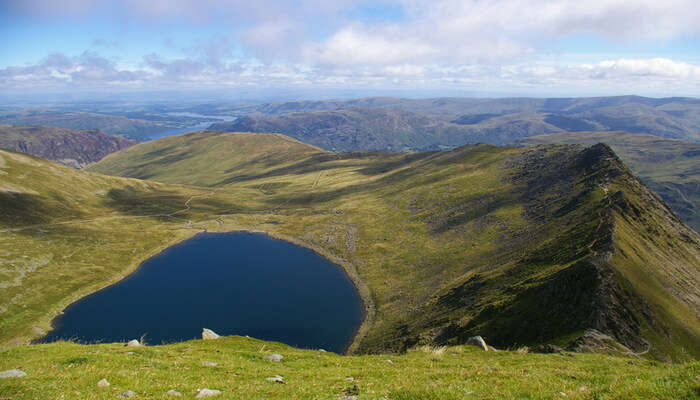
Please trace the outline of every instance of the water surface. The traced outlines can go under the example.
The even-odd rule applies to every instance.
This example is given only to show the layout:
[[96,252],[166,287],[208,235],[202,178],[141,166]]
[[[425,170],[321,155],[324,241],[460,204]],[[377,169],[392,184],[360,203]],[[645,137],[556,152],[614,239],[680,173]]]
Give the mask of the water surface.
[[311,250],[258,233],[237,232],[233,233],[203,233],[170,248],[146,261],[132,274],[118,283],[83,299],[68,307],[63,314],[54,320],[54,328],[41,342],[48,342],[60,339],[76,339],[82,342],[108,342],[125,341],[143,336],[148,344],[156,344],[199,338],[203,326],[223,335],[245,335],[266,340],[279,341],[301,348],[320,348],[341,353],[350,342],[363,318],[362,302],[352,283],[341,268]]

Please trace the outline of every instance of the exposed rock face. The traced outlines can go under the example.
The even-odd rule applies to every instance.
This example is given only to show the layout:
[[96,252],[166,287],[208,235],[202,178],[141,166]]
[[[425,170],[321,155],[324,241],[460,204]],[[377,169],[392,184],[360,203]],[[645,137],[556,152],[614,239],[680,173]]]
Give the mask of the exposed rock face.
[[216,339],[220,338],[220,336],[211,330],[206,328],[203,328],[202,331],[202,339],[205,340],[209,340]]
[[1,371],[0,374],[0,378],[19,378],[27,376],[27,375],[24,371],[17,369],[10,369],[12,370]]
[[0,148],[23,152],[61,163],[74,168],[81,168],[98,161],[108,154],[136,144],[137,142],[120,137],[108,135],[98,130],[75,130],[51,127],[35,126],[0,125]]
[[488,351],[489,349],[484,340],[481,336],[473,336],[468,339],[466,343],[467,345],[471,345],[481,347],[484,351]]

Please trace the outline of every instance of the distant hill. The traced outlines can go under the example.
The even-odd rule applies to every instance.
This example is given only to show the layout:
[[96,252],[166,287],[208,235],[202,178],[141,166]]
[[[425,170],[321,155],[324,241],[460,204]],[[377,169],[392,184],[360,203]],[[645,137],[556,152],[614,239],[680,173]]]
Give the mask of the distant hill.
[[135,141],[105,134],[98,130],[75,130],[51,127],[33,126],[0,125],[0,148],[27,153],[58,162],[76,168],[81,168],[98,161],[106,155],[133,145]]
[[500,124],[494,125],[487,123],[477,127],[457,124],[424,114],[409,111],[385,108],[353,108],[285,114],[274,116],[249,115],[232,122],[216,123],[210,126],[209,130],[240,132],[278,132],[302,141],[328,150],[345,152],[350,151],[401,151],[434,150],[452,148],[468,143],[487,143],[500,144],[541,132],[549,132],[558,130],[536,118],[525,121],[516,117],[500,118]]
[[[695,141],[700,141],[700,99],[686,98],[667,98],[659,99],[634,96],[589,98],[551,98],[547,99],[519,98],[488,99],[466,98],[404,99],[400,98],[378,97],[348,100],[312,100],[224,106],[220,105],[204,105],[194,109],[203,113],[226,113],[249,117],[232,124],[216,123],[210,129],[235,131],[244,128],[258,132],[280,132],[303,140],[302,136],[325,148],[331,148],[323,142],[337,145],[335,149],[356,150],[399,150],[403,148],[439,148],[479,142],[502,144],[534,135],[570,131],[614,131],[621,130],[634,133],[648,133],[663,137]],[[383,112],[389,120],[401,119],[401,128],[376,122],[376,117]],[[367,119],[362,120],[358,114],[338,127],[344,109],[350,114],[368,113]],[[396,110],[419,114],[423,117],[399,117]],[[414,137],[424,135],[419,147]],[[370,114],[367,109],[383,109]],[[437,120],[452,124],[441,126]],[[406,138],[406,132],[415,132],[411,135]],[[432,121],[428,125],[425,121],[426,117]],[[338,134],[345,142],[334,136]],[[356,138],[355,143],[347,137]]]
[[172,129],[187,126],[181,117],[165,118],[161,116],[150,116],[137,112],[121,115],[93,112],[74,111],[43,109],[24,109],[13,111],[7,111],[0,113],[0,124],[8,124],[34,126],[47,126],[70,129],[83,130],[100,130],[109,134],[121,136],[135,140],[146,140],[152,135]]
[[524,139],[517,143],[528,145],[549,144],[553,143],[591,145],[598,143],[605,143],[611,146],[624,162],[680,216],[689,225],[694,228],[696,232],[700,232],[700,143],[680,140],[666,139],[651,135],[620,132],[578,132],[541,135]]
[[[208,222],[189,219],[211,230],[244,229],[259,230],[309,246],[345,266],[366,302],[368,316],[351,350],[362,352],[402,351],[422,344],[460,344],[477,333],[498,347],[554,343],[577,351],[592,347],[601,351],[621,349],[667,360],[700,357],[700,238],[633,176],[608,146],[553,145],[522,148],[471,145],[444,152],[398,153],[331,153],[276,134],[230,133],[203,131],[140,144],[106,157],[88,170],[172,184],[209,187],[225,210],[213,208]],[[600,342],[608,334],[616,344]],[[271,220],[282,222],[276,226],[264,223]]]

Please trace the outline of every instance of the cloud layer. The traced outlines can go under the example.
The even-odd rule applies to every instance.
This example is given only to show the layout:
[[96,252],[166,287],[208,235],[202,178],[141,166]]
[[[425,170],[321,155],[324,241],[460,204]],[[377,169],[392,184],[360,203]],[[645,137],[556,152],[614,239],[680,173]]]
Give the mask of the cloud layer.
[[[152,0],[147,2],[134,0],[68,0],[60,2],[44,0],[5,1],[0,11],[37,18],[69,18],[78,22],[109,14],[133,23],[155,23],[173,19],[190,24],[193,29],[210,24],[230,24],[229,35],[211,39],[208,43],[181,44],[182,56],[165,58],[155,53],[142,54],[142,59],[114,62],[89,51],[80,55],[49,55],[35,65],[13,66],[0,70],[0,87],[12,88],[54,86],[119,86],[146,87],[214,85],[244,86],[271,85],[370,86],[458,87],[471,88],[489,86],[527,89],[565,86],[574,90],[589,85],[628,92],[660,91],[691,93],[700,89],[700,67],[691,61],[658,56],[636,57],[623,54],[610,59],[570,62],[568,55],[578,55],[578,48],[559,49],[557,45],[572,37],[594,37],[622,48],[626,45],[642,46],[646,43],[683,40],[698,45],[700,35],[700,9],[694,0],[587,0],[443,0],[427,1],[411,0],[361,1],[283,0],[235,1],[213,0]],[[116,38],[93,38],[103,46],[117,47]],[[387,14],[384,9],[400,11]],[[375,10],[373,18],[366,17]]]

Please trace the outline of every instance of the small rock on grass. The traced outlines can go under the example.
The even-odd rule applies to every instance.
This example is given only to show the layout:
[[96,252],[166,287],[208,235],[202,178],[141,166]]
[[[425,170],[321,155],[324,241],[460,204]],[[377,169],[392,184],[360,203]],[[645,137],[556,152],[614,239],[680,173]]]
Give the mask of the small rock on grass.
[[271,382],[284,384],[285,382],[282,376],[278,375],[275,376],[266,378],[266,380]]
[[123,398],[130,398],[136,396],[136,394],[135,392],[130,390],[127,390],[118,395],[118,397]]
[[218,366],[218,363],[213,362],[209,361],[203,361],[202,364],[202,366],[214,367]]
[[480,336],[473,336],[468,339],[466,343],[467,345],[471,345],[481,347],[484,351],[488,351],[489,349],[483,338]]
[[109,387],[110,385],[110,383],[104,378],[97,383],[98,388],[99,387]]
[[179,392],[171,389],[172,390],[168,390],[166,393],[167,396],[180,397],[182,396],[182,393]]
[[275,362],[280,362],[283,358],[283,356],[275,353],[275,354],[266,355],[264,358]]
[[0,372],[0,378],[19,378],[27,376],[25,372],[18,369],[10,369],[12,370],[8,370]]
[[220,395],[221,391],[219,390],[203,388],[205,389],[199,389],[196,398],[202,398],[207,397]]
[[220,336],[210,329],[204,328],[202,330],[202,339],[205,340],[209,340],[216,339],[220,338]]
[[128,347],[134,347],[141,346],[141,344],[138,340],[134,339],[132,340],[131,340],[125,345]]

